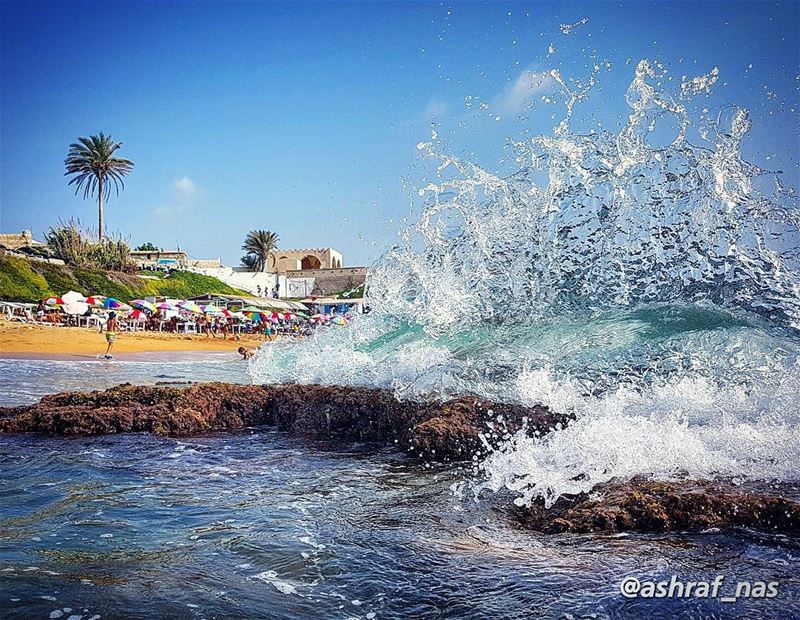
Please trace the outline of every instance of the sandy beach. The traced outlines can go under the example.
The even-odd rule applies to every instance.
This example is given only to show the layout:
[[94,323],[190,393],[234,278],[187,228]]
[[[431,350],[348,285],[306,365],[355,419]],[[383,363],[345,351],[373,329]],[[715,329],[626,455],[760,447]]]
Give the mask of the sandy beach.
[[[48,355],[71,354],[93,355],[105,352],[105,336],[92,329],[69,327],[56,327],[24,324],[0,321],[0,355]],[[208,338],[204,336],[149,332],[138,332],[134,333],[122,332],[118,336],[111,353],[134,353],[176,351],[234,351],[241,345],[251,347],[258,346],[262,341],[258,336],[243,335],[239,341]]]

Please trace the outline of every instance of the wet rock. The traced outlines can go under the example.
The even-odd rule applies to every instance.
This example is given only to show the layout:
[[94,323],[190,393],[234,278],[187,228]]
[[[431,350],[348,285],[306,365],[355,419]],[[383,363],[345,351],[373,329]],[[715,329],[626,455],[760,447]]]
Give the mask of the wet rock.
[[656,532],[702,530],[713,528],[745,527],[784,533],[800,533],[800,502],[782,496],[745,490],[723,482],[696,481],[662,482],[634,479],[628,482],[615,481],[596,487],[590,495],[584,494],[574,498],[561,498],[548,510],[541,503],[528,507],[515,509],[516,516],[526,527],[547,533],[609,533],[629,531]]
[[[122,385],[108,390],[85,393],[62,393],[44,397],[35,405],[0,409],[0,432],[31,432],[70,436],[133,432],[145,432],[178,436],[267,425],[300,435],[395,444],[409,454],[426,460],[453,461],[469,459],[489,449],[524,426],[530,434],[544,434],[570,422],[568,418],[544,408],[485,402],[473,396],[441,402],[398,401],[390,391],[342,386],[288,385],[255,386],[212,383],[182,387]],[[541,504],[513,509],[521,524],[543,533],[658,532],[743,527],[785,533],[800,532],[800,502],[774,494],[747,491],[724,483],[690,481],[660,482],[637,479],[627,482],[613,482],[598,486],[591,494],[559,499],[549,510]]]
[[254,386],[210,383],[183,387],[122,385],[104,391],[63,393],[46,396],[34,405],[0,410],[0,432],[37,432],[55,435],[94,435],[127,432],[148,432],[167,435],[188,435],[219,430],[230,430],[253,426],[270,425],[295,433],[320,437],[337,437],[365,441],[390,442],[418,457],[439,460],[467,459],[521,427],[524,422],[531,433],[545,433],[568,419],[545,408],[482,402],[476,397],[465,397],[440,403],[399,401],[387,390],[337,386],[289,385]]

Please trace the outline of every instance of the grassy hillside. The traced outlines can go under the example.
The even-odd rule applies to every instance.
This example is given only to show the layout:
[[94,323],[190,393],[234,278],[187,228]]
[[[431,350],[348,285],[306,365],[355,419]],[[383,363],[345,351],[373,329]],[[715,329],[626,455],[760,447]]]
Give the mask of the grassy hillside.
[[145,279],[135,275],[61,266],[10,256],[1,256],[0,261],[0,300],[34,302],[47,296],[62,295],[71,289],[86,294],[100,294],[115,297],[124,301],[150,296],[164,296],[176,298],[187,298],[207,293],[246,294],[212,277],[188,272],[177,272],[157,280]]

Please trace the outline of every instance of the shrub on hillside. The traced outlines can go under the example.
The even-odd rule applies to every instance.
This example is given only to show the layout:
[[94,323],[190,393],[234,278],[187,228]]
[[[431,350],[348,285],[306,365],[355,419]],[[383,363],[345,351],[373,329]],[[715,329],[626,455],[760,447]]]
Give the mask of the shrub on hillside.
[[81,230],[79,220],[68,220],[50,228],[46,236],[47,245],[55,255],[69,265],[81,268],[93,268],[132,273],[135,267],[131,261],[129,244],[120,238],[108,237],[99,242],[90,241],[88,233]]

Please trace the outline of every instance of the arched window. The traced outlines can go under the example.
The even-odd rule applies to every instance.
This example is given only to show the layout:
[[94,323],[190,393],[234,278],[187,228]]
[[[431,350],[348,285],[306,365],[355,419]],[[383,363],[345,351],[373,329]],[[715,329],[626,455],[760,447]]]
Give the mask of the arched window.
[[301,268],[304,270],[317,269],[321,269],[321,263],[319,259],[315,256],[311,255],[307,255],[302,259],[301,264]]

